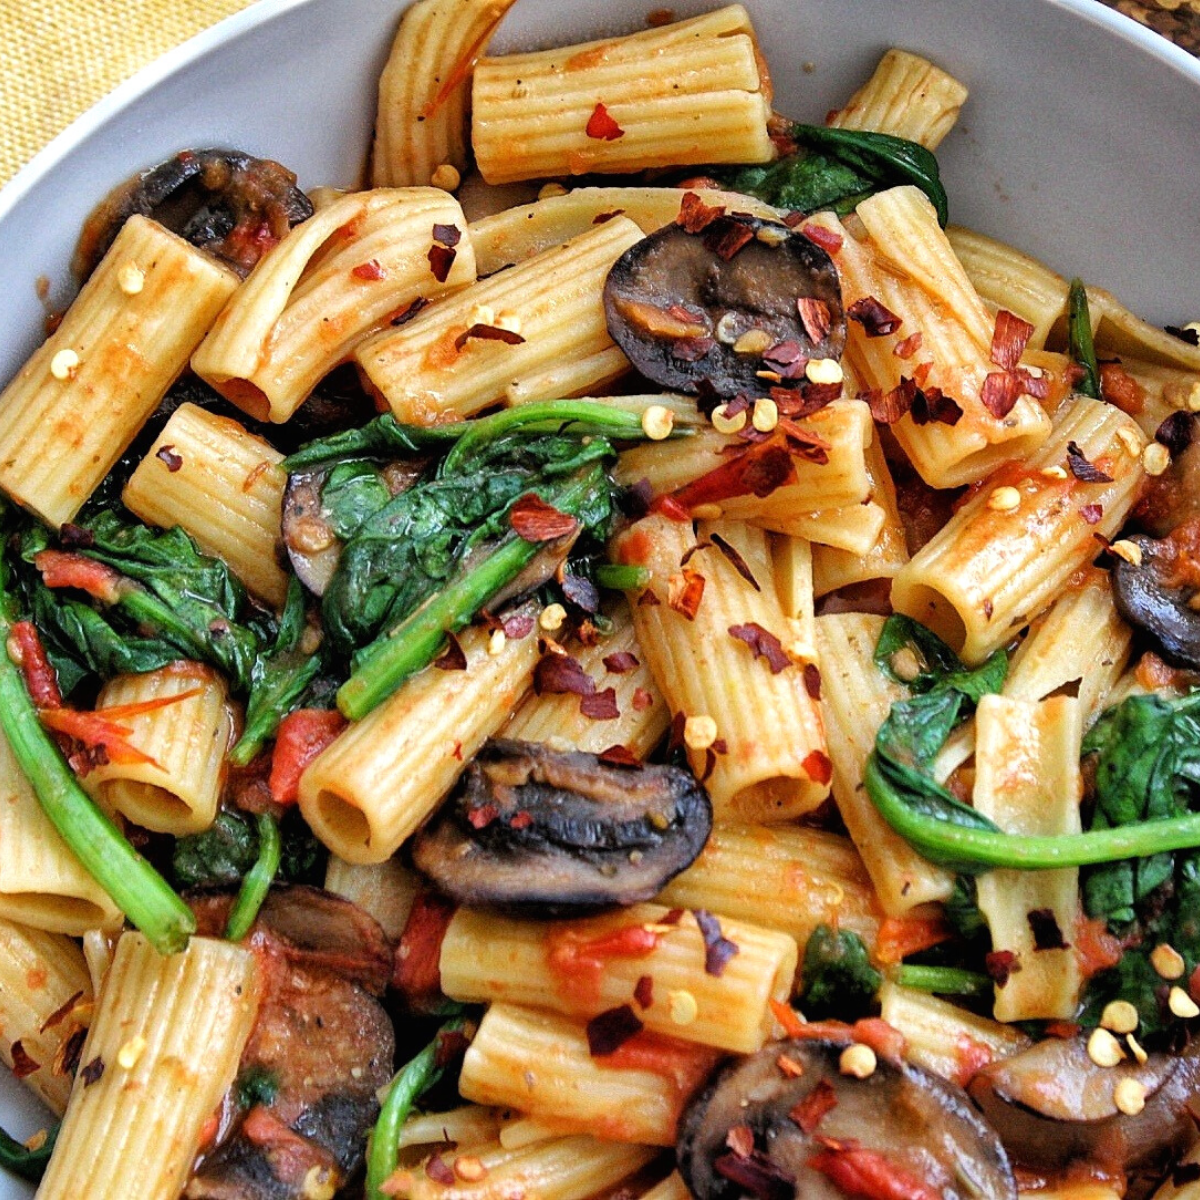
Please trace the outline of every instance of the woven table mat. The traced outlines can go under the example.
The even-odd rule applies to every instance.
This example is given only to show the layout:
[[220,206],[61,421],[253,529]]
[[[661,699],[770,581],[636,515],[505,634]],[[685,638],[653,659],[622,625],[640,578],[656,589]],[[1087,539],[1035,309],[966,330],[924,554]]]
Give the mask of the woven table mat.
[[[123,80],[170,49],[223,18],[247,6],[252,0],[0,0],[0,185],[7,181],[36,151]],[[1200,54],[1200,0],[1102,0],[1193,52]]]

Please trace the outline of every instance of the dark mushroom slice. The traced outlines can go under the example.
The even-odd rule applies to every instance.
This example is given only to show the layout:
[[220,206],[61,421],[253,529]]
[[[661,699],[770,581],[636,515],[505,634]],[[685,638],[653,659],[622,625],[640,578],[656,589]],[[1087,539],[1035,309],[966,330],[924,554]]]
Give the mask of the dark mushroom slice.
[[413,862],[447,895],[461,903],[495,905],[533,915],[557,916],[650,899],[672,878],[695,860],[706,842],[713,818],[708,794],[690,772],[676,767],[612,765],[587,752],[556,753],[543,745],[507,740],[490,741],[469,767],[458,790],[413,842]]
[[1016,1200],[1017,1189],[1004,1146],[959,1088],[911,1064],[895,1065],[881,1058],[865,1079],[841,1073],[838,1062],[847,1042],[795,1039],[771,1044],[753,1056],[724,1066],[690,1105],[681,1122],[676,1157],[682,1177],[697,1200],[844,1200],[848,1196],[903,1196],[918,1200]]
[[[339,1191],[362,1169],[367,1136],[379,1113],[377,1093],[390,1079],[395,1045],[392,1023],[375,995],[385,988],[392,972],[392,948],[376,921],[350,902],[312,887],[273,888],[247,939],[261,966],[262,994],[257,1019],[239,1066],[239,1076],[225,1107],[231,1117],[225,1137],[205,1155],[184,1193],[193,1200],[301,1200],[325,1185],[324,1195]],[[231,898],[223,895],[194,900],[199,926],[208,933],[223,930]]]
[[243,275],[296,224],[312,216],[313,205],[296,185],[296,175],[280,164],[230,149],[183,150],[173,157],[131,178],[111,192],[85,221],[72,266],[81,281],[90,274],[114,240],[124,222],[135,213],[150,217],[196,246],[216,256]]
[[1140,561],[1134,562],[1114,556],[1112,575],[1116,608],[1126,621],[1150,635],[1165,658],[1177,666],[1200,671],[1200,609],[1193,607],[1194,598],[1200,594],[1200,520],[1199,516],[1177,526],[1167,538],[1158,539],[1138,534],[1125,539],[1135,547]]
[[639,372],[662,386],[693,393],[710,391],[721,397],[767,395],[773,383],[803,381],[805,363],[811,359],[839,359],[845,341],[845,321],[837,270],[826,251],[784,225],[745,215],[719,216],[694,234],[673,223],[627,249],[610,271],[603,291],[608,331]]
[[[1131,1059],[1113,1067],[1099,1067],[1089,1057],[1084,1036],[1067,1039],[1047,1039],[1014,1056],[985,1066],[973,1077],[968,1090],[1003,1141],[1015,1163],[1033,1170],[1060,1171],[1074,1161],[1117,1174],[1153,1173],[1169,1164],[1194,1141],[1195,1127],[1188,1102],[1200,1093],[1200,1060],[1194,1052],[1178,1055],[1151,1053],[1144,1064]],[[1123,1080],[1134,1080],[1146,1097],[1144,1109],[1133,1116],[1118,1111],[1114,1090]]]
[[422,458],[379,464],[363,461],[295,472],[289,475],[282,508],[282,535],[288,557],[300,581],[316,596],[323,595],[336,571],[345,541],[374,513],[421,478],[428,464]]

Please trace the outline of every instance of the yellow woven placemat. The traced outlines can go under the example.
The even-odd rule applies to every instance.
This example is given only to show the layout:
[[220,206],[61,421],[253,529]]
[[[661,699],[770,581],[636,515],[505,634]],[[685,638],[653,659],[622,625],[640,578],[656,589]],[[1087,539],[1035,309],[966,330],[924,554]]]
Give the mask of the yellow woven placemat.
[[104,95],[143,66],[217,21],[247,6],[252,0],[0,0],[0,184],[6,182],[35,152]]

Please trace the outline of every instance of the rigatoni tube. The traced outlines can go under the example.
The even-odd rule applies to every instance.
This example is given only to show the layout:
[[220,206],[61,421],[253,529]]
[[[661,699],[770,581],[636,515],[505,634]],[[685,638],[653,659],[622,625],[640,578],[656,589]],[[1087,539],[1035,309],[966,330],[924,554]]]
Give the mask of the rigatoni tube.
[[[66,313],[61,324],[0,395],[0,484],[14,499],[54,526],[70,521],[130,443],[181,371],[238,282],[235,274],[156,223],[137,214],[129,219]],[[128,291],[130,267],[141,285]]]

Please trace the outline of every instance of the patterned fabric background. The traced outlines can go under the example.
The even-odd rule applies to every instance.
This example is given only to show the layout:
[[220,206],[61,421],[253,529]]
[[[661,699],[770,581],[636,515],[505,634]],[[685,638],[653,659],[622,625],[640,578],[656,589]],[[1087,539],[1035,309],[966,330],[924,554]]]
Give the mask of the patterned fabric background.
[[[172,47],[219,20],[247,6],[251,0],[0,0],[0,185],[9,179],[37,150],[116,85]],[[1200,53],[1200,0],[1103,0],[1110,5],[1164,34],[1194,53]]]

